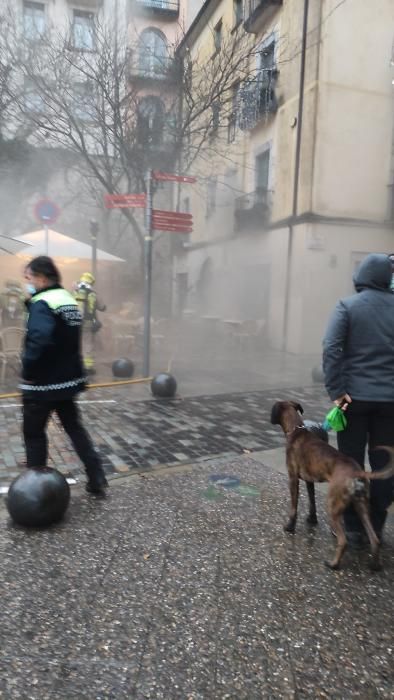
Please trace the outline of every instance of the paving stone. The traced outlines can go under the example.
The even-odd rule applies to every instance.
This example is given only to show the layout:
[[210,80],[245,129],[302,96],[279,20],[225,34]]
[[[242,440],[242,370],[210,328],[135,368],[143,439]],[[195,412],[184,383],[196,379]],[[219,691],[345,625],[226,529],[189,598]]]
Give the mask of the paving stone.
[[[149,467],[163,462],[174,463],[202,459],[222,454],[234,454],[272,448],[283,444],[283,437],[280,431],[272,426],[269,421],[272,403],[278,398],[298,399],[304,405],[306,417],[319,420],[323,418],[329,405],[324,389],[320,385],[301,389],[286,389],[279,397],[271,390],[204,396],[161,402],[151,399],[144,401],[131,400],[119,389],[114,390],[112,404],[91,404],[85,399],[81,407],[85,423],[97,445],[108,472],[123,471],[126,466],[131,469]],[[17,461],[23,458],[24,452],[20,429],[21,413],[19,407],[10,407],[0,403],[0,420],[3,416],[5,420],[0,426],[0,486],[9,483]],[[49,423],[49,442],[50,464],[83,475],[83,469],[56,417]]]
[[[305,526],[306,498],[301,496],[299,523],[295,536],[283,533],[283,517],[288,505],[287,477],[250,458],[230,454],[203,462],[186,474],[156,475],[112,484],[108,501],[99,502],[74,489],[67,521],[51,529],[28,532],[8,525],[4,510],[0,510],[0,587],[3,605],[0,632],[0,698],[6,700],[123,700],[269,700],[274,699],[327,700],[348,698],[393,700],[393,640],[392,583],[394,571],[394,521],[390,515],[383,554],[385,569],[376,575],[368,570],[368,552],[347,551],[341,571],[332,573],[324,567],[323,558],[334,547],[326,516],[324,496],[317,491],[319,525],[312,532]],[[251,498],[222,487],[220,500],[207,500],[204,496],[212,474],[223,473],[240,478],[243,485],[259,489],[260,498]]]

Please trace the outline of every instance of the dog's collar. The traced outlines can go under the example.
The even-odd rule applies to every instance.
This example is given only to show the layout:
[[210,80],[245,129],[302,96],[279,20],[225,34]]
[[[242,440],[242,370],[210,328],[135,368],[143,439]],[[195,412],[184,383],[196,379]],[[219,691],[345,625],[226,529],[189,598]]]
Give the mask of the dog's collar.
[[308,429],[303,425],[299,426],[295,426],[292,430],[285,433],[287,435],[285,436],[290,436],[291,434],[297,430],[302,429]]

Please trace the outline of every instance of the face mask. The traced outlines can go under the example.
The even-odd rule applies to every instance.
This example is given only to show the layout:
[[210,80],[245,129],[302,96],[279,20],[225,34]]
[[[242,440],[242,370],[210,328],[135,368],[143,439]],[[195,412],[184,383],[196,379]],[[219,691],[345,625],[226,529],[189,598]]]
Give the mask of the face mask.
[[25,286],[26,291],[29,295],[33,295],[36,294],[36,290],[37,291],[34,285],[30,283],[26,283]]

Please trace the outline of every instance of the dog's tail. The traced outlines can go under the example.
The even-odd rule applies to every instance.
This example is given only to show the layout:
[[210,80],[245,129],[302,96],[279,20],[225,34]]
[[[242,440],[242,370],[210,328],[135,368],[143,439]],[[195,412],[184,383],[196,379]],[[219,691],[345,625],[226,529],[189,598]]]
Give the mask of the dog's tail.
[[374,449],[384,450],[389,454],[390,460],[388,465],[383,469],[371,472],[365,472],[360,470],[357,474],[356,478],[364,479],[368,480],[387,479],[394,476],[394,447],[388,446],[379,446]]

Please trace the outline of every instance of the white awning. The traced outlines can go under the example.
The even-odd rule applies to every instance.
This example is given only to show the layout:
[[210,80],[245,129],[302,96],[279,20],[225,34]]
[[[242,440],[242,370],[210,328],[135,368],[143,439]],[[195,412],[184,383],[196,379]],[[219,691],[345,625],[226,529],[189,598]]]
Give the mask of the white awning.
[[5,252],[14,255],[27,247],[26,241],[20,239],[7,237],[7,236],[0,235],[0,253]]
[[[61,258],[69,261],[88,260],[92,260],[92,246],[86,243],[82,242],[53,230],[48,228],[48,248],[47,244],[45,228],[37,231],[26,233],[18,239],[23,244],[17,252],[18,257],[26,258],[30,259],[39,255],[48,255],[54,258]],[[97,260],[102,261],[125,262],[123,259],[97,248]]]

